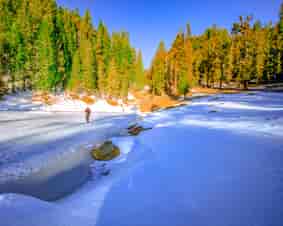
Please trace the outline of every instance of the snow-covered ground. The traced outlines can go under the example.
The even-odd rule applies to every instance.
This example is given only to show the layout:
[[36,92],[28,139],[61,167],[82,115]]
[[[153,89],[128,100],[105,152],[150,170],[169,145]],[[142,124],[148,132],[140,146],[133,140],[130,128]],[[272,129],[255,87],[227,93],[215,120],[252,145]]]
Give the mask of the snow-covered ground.
[[[114,135],[113,142],[119,146],[122,151],[121,157],[106,163],[94,161],[91,165],[92,174],[90,180],[69,196],[56,202],[44,202],[27,196],[8,194],[0,194],[0,226],[41,226],[45,225],[62,226],[107,226],[111,225],[132,226],[180,226],[196,225],[221,226],[282,226],[283,220],[283,93],[256,93],[252,95],[245,94],[223,95],[208,97],[194,101],[190,105],[166,111],[155,112],[144,117],[142,124],[153,129],[146,131],[137,137],[122,137]],[[64,115],[60,116],[67,121],[74,121],[79,124],[70,130],[86,141],[94,132],[93,139],[101,134],[109,132],[109,126],[118,125],[117,134],[136,116],[116,116],[124,119],[108,118],[96,126],[101,126],[100,130],[93,126],[86,132],[86,126],[80,124],[81,117],[72,114],[73,119]],[[26,145],[26,152],[29,152],[29,138],[20,139],[18,144],[12,137],[10,143],[7,134],[5,139],[1,140],[1,154],[3,144],[8,146],[15,155],[11,159],[18,155],[18,148]],[[37,139],[47,146],[54,135],[52,131],[47,133],[42,124],[31,138],[30,142],[37,143]],[[8,122],[16,117],[5,112],[6,128],[11,133],[10,125],[28,128],[37,113],[33,113],[30,121]],[[65,139],[54,139],[58,145],[65,145]],[[57,125],[59,117],[53,125],[46,124],[46,129],[51,125],[58,132]],[[78,142],[70,136],[69,144]],[[44,135],[36,136],[41,130]],[[106,172],[111,172],[106,176],[102,176]],[[9,153],[6,157],[9,163]]]
[[[137,111],[136,106],[128,106],[124,104],[121,100],[118,100],[118,106],[112,106],[107,103],[104,99],[99,99],[91,97],[96,100],[94,104],[87,104],[80,100],[76,100],[71,98],[66,94],[61,94],[53,97],[54,104],[50,105],[44,104],[40,101],[32,101],[32,93],[27,91],[27,92],[10,95],[5,96],[3,101],[0,102],[0,111],[34,111],[57,112],[80,112],[84,111],[87,106],[94,112],[105,113],[105,112],[112,113],[133,113]],[[128,99],[132,99],[134,97],[131,95],[129,95]]]
[[[85,124],[84,107],[79,108],[80,101],[70,104],[68,99],[65,104],[61,100],[54,106],[47,107],[41,104],[32,103],[32,98],[31,93],[27,92],[20,95],[14,95],[8,96],[0,104],[0,192],[19,192],[31,195],[47,200],[53,200],[73,190],[85,181],[89,175],[89,169],[88,164],[91,160],[89,153],[92,146],[120,133],[122,128],[127,127],[129,123],[135,121],[136,115],[127,113],[106,113],[114,107],[104,105],[97,111],[93,110],[90,124]],[[50,108],[56,108],[59,104],[62,110],[58,112],[50,111]],[[68,112],[70,106],[77,111],[72,112]]]

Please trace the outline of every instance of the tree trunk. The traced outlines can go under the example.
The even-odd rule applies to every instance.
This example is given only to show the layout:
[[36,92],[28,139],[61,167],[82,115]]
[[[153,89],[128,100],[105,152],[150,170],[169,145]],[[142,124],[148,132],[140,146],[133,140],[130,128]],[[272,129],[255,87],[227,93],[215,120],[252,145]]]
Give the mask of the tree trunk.
[[23,81],[22,88],[23,91],[26,91],[26,77],[23,77]]
[[206,81],[206,85],[208,89],[209,87],[209,77],[207,76]]
[[248,88],[248,81],[246,80],[243,81],[243,86],[246,91]]
[[16,92],[15,83],[15,76],[13,75],[11,75],[11,84],[12,88],[11,86],[11,92],[14,93]]

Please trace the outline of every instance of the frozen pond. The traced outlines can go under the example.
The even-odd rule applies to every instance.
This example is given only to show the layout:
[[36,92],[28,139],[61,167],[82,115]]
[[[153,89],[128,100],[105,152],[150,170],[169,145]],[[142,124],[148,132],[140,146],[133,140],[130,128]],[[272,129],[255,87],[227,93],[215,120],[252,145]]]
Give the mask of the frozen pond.
[[74,190],[87,180],[89,173],[89,166],[91,159],[89,152],[90,147],[98,142],[108,138],[119,133],[122,127],[127,125],[129,120],[133,119],[135,116],[112,114],[107,113],[101,114],[96,113],[91,124],[87,125],[84,121],[84,117],[83,113],[56,113],[0,111],[0,193],[19,193],[31,195],[46,200],[54,200],[60,198]]

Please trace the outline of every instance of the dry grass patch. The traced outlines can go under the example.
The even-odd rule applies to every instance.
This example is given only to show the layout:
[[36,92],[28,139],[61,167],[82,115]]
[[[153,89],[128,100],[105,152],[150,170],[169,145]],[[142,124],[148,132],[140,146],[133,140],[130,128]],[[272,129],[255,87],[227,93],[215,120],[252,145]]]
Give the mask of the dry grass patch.
[[177,106],[183,102],[178,101],[171,97],[166,95],[158,96],[148,95],[150,96],[145,96],[145,97],[139,100],[139,107],[141,112],[150,112],[155,111],[161,109],[171,108]]
[[74,93],[68,93],[68,95],[71,99],[76,100],[80,100],[80,96],[78,94]]
[[89,96],[83,96],[80,100],[89,105],[91,105],[95,103],[95,99]]
[[56,97],[46,92],[41,92],[33,94],[32,98],[32,102],[38,102],[43,103],[49,105],[55,104],[56,102]]
[[117,101],[112,99],[107,99],[106,101],[109,105],[114,106],[118,106],[119,105]]
[[191,92],[188,94],[190,95],[199,93],[212,95],[215,94],[232,94],[239,93],[242,91],[235,89],[222,89],[210,88],[197,87],[193,88]]

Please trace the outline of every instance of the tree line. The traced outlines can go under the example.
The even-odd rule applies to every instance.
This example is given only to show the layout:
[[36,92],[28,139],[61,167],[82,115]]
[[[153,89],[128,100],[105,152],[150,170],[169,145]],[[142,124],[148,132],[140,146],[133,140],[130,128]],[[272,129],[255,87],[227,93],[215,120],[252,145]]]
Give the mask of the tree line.
[[178,32],[170,48],[166,50],[165,43],[161,41],[149,69],[145,71],[142,59],[142,53],[131,46],[128,32],[114,32],[110,34],[105,24],[101,21],[96,28],[92,23],[92,19],[89,11],[85,12],[84,16],[80,16],[78,10],[70,10],[57,6],[55,0],[0,0],[0,90],[8,81],[11,91],[31,89],[37,91],[57,92],[65,90],[75,92],[95,93],[102,96],[125,98],[130,90],[143,89],[145,85],[149,85],[151,92],[157,95],[167,94],[174,95],[182,95],[187,93],[192,87],[201,86],[222,88],[225,84],[232,84],[246,89],[249,81],[260,83],[264,81],[283,80],[283,3],[281,7],[278,22],[263,25],[260,21],[253,21],[251,17],[240,17],[238,22],[234,23],[230,32],[226,29],[220,28],[215,25],[209,28],[201,35],[192,35],[189,23],[186,28],[186,32]]
[[80,16],[78,10],[72,11],[58,6],[54,0],[0,0],[0,78],[2,82],[6,78],[11,86],[11,91],[31,89],[38,91],[44,91],[53,92],[65,90],[76,92],[85,92],[118,97],[125,97],[128,93],[128,88],[140,87],[144,87],[144,71],[141,52],[136,50],[131,46],[128,32],[119,32],[109,33],[105,24],[101,21],[96,29],[93,25],[91,16],[89,11],[85,12],[84,16]]
[[215,25],[205,30],[203,34],[195,36],[191,35],[191,29],[190,24],[187,25],[186,32],[179,32],[168,51],[166,50],[164,42],[160,42],[150,68],[150,70],[146,73],[152,88],[152,92],[159,95],[164,94],[170,94],[177,95],[184,94],[191,88],[195,86],[201,86],[217,88],[221,88],[226,84],[232,84],[237,87],[247,88],[248,83],[252,81],[257,84],[268,81],[283,81],[283,3],[280,9],[279,22],[274,24],[270,23],[264,25],[258,20],[253,23],[252,16],[240,17],[238,22],[234,23],[230,32],[226,29],[219,28]]

